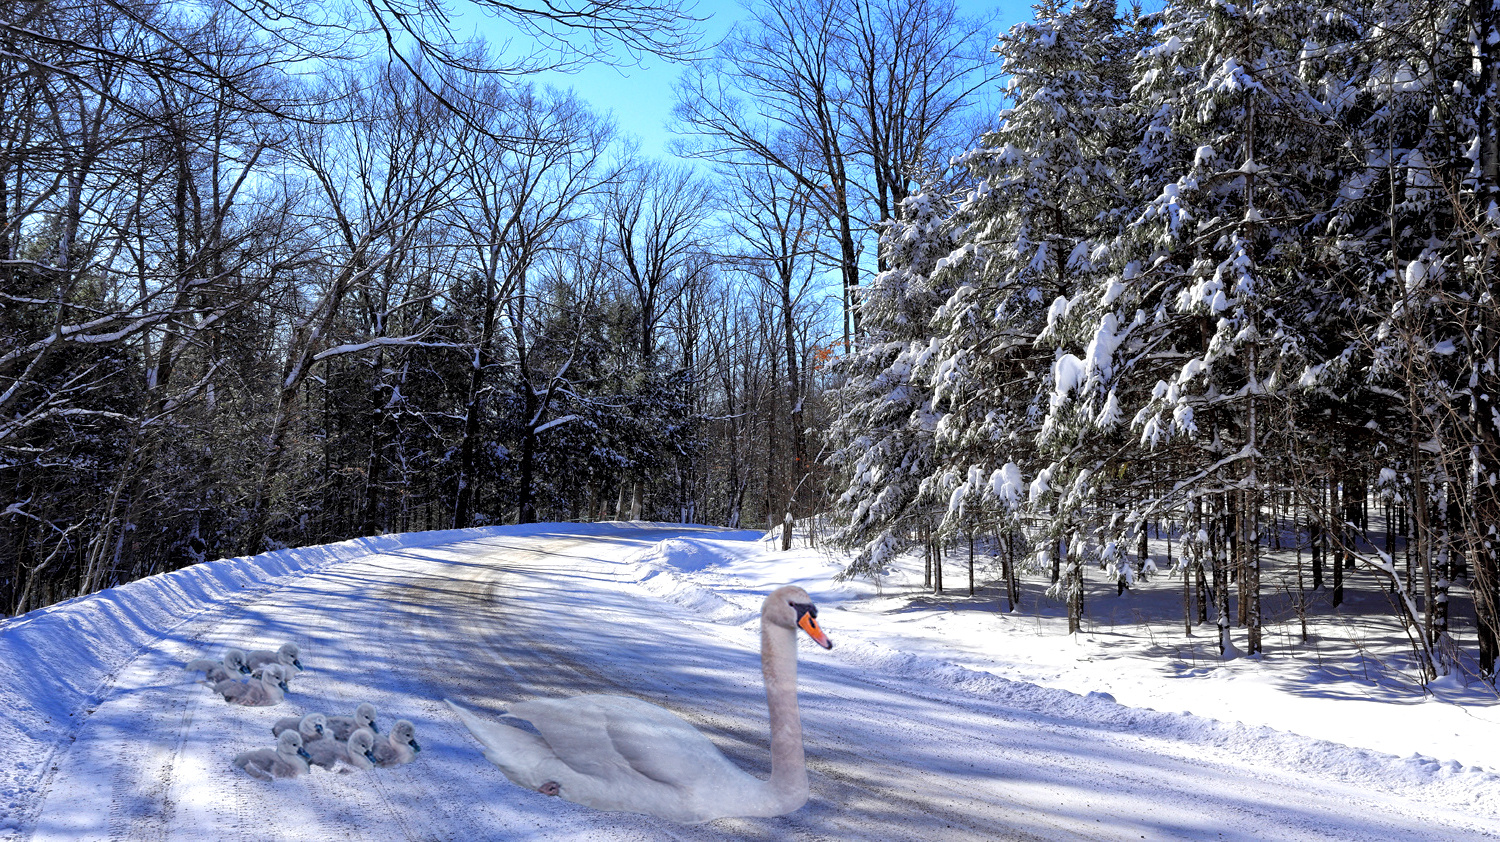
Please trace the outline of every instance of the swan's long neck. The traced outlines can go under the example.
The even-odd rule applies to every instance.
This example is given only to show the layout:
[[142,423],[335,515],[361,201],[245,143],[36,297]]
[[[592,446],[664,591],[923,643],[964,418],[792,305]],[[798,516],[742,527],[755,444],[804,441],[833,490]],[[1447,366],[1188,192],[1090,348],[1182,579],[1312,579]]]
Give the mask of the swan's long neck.
[[797,663],[795,630],[763,622],[761,632],[763,673],[767,696],[771,734],[772,771],[769,786],[778,808],[787,813],[807,802],[809,790],[797,696]]

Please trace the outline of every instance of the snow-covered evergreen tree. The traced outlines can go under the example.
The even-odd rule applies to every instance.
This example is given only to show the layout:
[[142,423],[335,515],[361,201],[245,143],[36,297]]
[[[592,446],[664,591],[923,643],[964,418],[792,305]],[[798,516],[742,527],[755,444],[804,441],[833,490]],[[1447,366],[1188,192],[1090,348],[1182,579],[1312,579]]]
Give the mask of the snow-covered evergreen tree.
[[842,408],[829,434],[836,447],[829,462],[841,470],[847,484],[834,505],[841,523],[835,540],[857,550],[844,575],[879,575],[893,558],[915,545],[917,531],[931,516],[921,503],[922,484],[934,467],[934,436],[941,419],[927,373],[938,346],[927,325],[948,292],[935,284],[933,270],[948,257],[953,245],[947,222],[952,203],[941,195],[922,191],[903,201],[901,219],[888,224],[880,244],[889,268],[864,288],[859,313],[863,331],[858,344],[840,365],[843,383],[834,402]]

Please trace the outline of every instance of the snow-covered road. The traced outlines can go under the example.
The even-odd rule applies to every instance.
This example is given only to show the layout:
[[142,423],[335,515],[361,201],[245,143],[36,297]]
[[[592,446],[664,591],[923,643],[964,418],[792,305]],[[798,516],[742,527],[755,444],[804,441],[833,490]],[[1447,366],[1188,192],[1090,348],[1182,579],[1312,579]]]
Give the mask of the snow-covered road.
[[[331,564],[195,614],[131,658],[96,694],[29,791],[11,792],[13,819],[0,827],[0,839],[324,840],[677,839],[981,840],[1026,839],[1432,840],[1500,839],[1491,818],[1389,791],[1373,792],[1341,772],[1321,769],[1312,750],[1305,770],[1284,751],[1262,763],[1232,738],[1184,739],[1158,728],[1133,730],[1131,709],[1066,693],[1007,692],[1000,684],[977,693],[802,644],[800,684],[813,799],[793,816],[682,826],[645,816],[597,812],[512,786],[441,704],[446,696],[490,716],[507,701],[535,696],[604,692],[638,696],[676,711],[709,735],[730,758],[759,776],[770,772],[755,623],[698,612],[652,597],[631,557],[690,528],[619,525],[492,532],[456,543],[397,549]],[[316,710],[344,713],[366,699],[378,706],[382,726],[402,717],[414,721],[424,751],[408,766],[359,774],[324,774],[266,784],[238,773],[227,762],[237,751],[272,745],[269,724],[279,716]],[[271,708],[228,707],[182,672],[184,660],[240,644],[259,646],[297,640],[308,668],[284,704]],[[841,611],[829,610],[819,618],[837,646]]]

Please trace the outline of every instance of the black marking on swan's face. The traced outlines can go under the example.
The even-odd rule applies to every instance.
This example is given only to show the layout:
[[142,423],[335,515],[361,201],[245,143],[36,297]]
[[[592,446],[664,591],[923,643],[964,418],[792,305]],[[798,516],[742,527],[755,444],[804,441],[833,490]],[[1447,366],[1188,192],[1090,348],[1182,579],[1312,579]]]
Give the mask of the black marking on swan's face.
[[806,632],[817,644],[825,649],[832,649],[832,643],[817,622],[817,607],[810,603],[789,602],[789,604],[796,612],[795,626]]

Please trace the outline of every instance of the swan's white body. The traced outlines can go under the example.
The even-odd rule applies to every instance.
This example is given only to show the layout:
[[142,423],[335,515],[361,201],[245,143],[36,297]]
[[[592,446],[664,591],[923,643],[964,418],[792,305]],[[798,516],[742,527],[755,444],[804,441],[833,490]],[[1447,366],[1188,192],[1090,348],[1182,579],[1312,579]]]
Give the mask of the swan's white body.
[[700,822],[732,816],[775,816],[793,812],[806,802],[809,792],[796,694],[796,630],[800,625],[824,648],[832,646],[816,623],[810,597],[801,588],[782,587],[767,597],[762,614],[762,663],[770,715],[772,771],[768,782],[741,771],[695,728],[674,713],[635,698],[607,695],[531,700],[510,705],[507,713],[530,722],[541,735],[480,719],[449,701],[450,706],[484,747],[485,756],[516,784],[601,810],[642,812],[682,822]]

